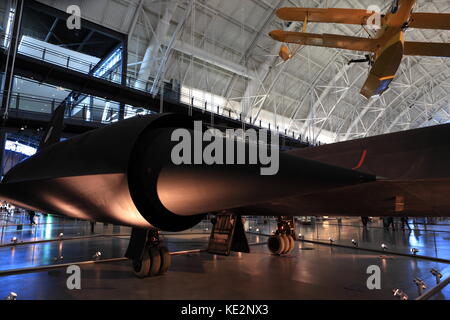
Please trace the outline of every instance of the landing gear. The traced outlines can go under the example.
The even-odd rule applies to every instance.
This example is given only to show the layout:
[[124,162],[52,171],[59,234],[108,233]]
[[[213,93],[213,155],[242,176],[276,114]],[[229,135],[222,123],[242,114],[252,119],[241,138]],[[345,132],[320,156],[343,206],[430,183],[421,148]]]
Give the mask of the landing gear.
[[132,264],[132,268],[135,275],[140,278],[150,277],[167,273],[171,263],[171,257],[167,247],[161,245],[158,231],[156,230],[133,229],[129,245],[125,256],[131,260]]
[[274,235],[270,236],[268,240],[268,247],[272,254],[279,255],[287,254],[291,252],[294,247],[295,231],[295,225],[293,217],[282,216],[278,218],[278,222],[277,229]]
[[353,59],[348,62],[348,66],[349,65],[356,63],[368,63],[370,67],[371,66],[374,64],[374,61],[370,55],[365,55],[365,58],[363,59]]

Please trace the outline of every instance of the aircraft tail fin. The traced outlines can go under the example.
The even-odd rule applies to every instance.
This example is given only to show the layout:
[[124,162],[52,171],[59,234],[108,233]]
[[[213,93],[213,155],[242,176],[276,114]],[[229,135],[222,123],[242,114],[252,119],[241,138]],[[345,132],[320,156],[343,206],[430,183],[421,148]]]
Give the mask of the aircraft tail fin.
[[59,142],[61,138],[64,121],[65,107],[64,103],[54,110],[53,114],[40,142],[39,150],[49,147],[49,146]]

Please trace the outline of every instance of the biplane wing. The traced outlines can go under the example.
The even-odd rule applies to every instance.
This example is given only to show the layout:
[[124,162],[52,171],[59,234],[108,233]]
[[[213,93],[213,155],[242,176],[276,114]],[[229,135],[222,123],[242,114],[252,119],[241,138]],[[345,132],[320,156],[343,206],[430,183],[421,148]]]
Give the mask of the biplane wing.
[[276,14],[280,19],[288,21],[305,21],[310,22],[333,23],[347,24],[364,25],[366,24],[368,18],[373,15],[372,11],[357,9],[351,9],[329,8],[324,9],[316,8],[288,8],[281,8],[277,10]]
[[377,48],[378,43],[376,39],[363,38],[357,37],[328,34],[316,34],[299,32],[295,32],[276,30],[269,33],[269,34],[273,39],[281,42],[290,43],[313,46],[324,47],[337,48],[358,51],[375,52]]
[[423,56],[444,57],[450,57],[450,43],[436,43],[414,42],[405,42],[404,49],[404,55],[417,56]]
[[[366,25],[368,20],[375,12],[362,9],[322,8],[291,8],[287,7],[278,9],[276,14],[281,19],[287,21],[305,21],[309,22],[326,23],[352,24],[355,25]],[[430,29],[435,29],[450,30],[450,14],[444,13],[412,13],[409,25],[411,28]]]
[[440,13],[413,13],[411,16],[411,20],[409,24],[410,28],[431,29],[450,30],[450,14]]

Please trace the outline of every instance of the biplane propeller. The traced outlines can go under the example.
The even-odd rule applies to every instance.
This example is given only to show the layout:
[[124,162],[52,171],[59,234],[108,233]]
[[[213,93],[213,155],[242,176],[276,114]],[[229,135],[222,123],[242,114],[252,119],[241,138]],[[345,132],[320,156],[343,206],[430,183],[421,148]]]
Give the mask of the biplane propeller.
[[[405,41],[405,31],[409,28],[432,29],[450,30],[450,14],[413,12],[416,5],[416,0],[394,0],[388,13],[383,15],[373,11],[354,9],[329,8],[325,9],[315,8],[281,8],[277,10],[277,16],[281,19],[287,21],[304,21],[304,26],[302,32],[275,30],[269,33],[272,38],[280,42],[301,45],[335,48],[367,52],[366,59],[353,60],[349,63],[360,62],[368,62],[371,67],[368,77],[360,93],[367,98],[379,96],[385,92],[394,78],[404,55],[415,56],[425,56],[450,57],[450,43],[418,42]],[[379,15],[380,26],[375,36],[367,38],[329,34],[317,34],[304,32],[307,23],[333,23],[369,26],[373,23],[375,15]],[[280,55],[285,62],[291,56],[287,48],[283,45]]]

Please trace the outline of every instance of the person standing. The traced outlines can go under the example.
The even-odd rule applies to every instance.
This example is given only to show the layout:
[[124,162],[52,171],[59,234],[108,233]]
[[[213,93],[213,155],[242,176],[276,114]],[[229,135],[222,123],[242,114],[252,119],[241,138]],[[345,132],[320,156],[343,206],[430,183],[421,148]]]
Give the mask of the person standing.
[[406,217],[401,217],[401,220],[402,230],[405,230],[405,225],[407,226],[408,230],[411,230],[411,228],[408,222],[408,219],[410,218]]
[[365,228],[366,228],[369,221],[369,217],[365,216],[362,216],[361,219],[362,223],[364,227]]
[[27,210],[27,211],[29,218],[30,224],[32,225],[36,224],[34,220],[35,214],[36,216],[35,211],[31,210]]
[[91,233],[94,233],[95,231],[95,226],[96,222],[94,221],[90,221]]
[[387,228],[388,230],[391,225],[392,225],[392,230],[395,231],[395,229],[394,218],[390,216],[389,218],[388,216],[388,224]]

